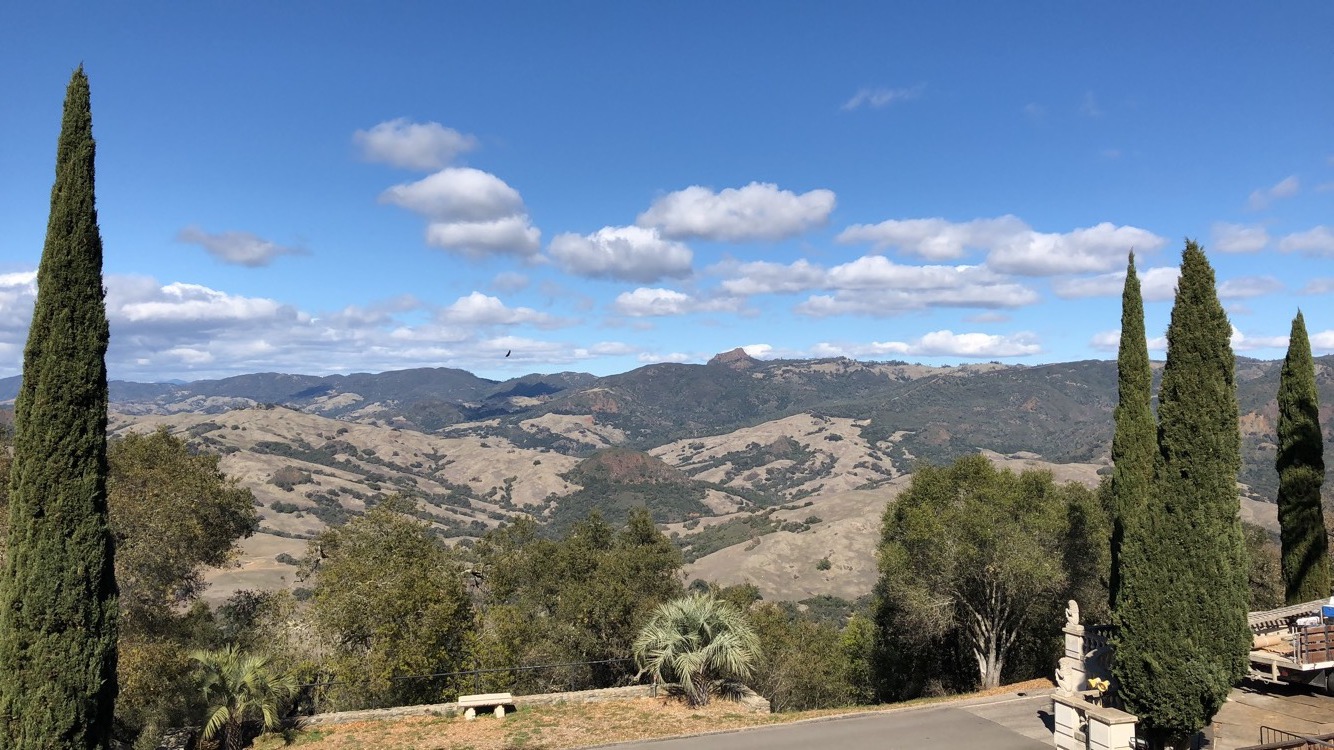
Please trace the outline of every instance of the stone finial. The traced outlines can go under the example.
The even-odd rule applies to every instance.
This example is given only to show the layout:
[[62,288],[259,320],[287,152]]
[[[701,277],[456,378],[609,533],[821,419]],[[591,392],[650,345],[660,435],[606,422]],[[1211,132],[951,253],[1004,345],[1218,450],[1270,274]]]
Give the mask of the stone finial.
[[1080,614],[1079,607],[1076,601],[1072,599],[1068,601],[1065,611],[1066,621],[1066,627],[1075,627],[1080,625]]
[[1055,680],[1057,684],[1058,691],[1067,695],[1073,695],[1083,688],[1081,678],[1076,675],[1080,671],[1076,669],[1077,662],[1069,657],[1061,657],[1055,672]]

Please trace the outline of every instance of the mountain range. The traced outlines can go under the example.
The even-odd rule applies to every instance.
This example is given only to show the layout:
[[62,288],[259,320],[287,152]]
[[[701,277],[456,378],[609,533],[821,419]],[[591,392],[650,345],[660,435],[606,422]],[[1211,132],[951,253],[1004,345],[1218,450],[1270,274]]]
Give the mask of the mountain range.
[[[327,376],[263,373],[187,383],[111,383],[112,427],[119,432],[167,427],[201,448],[223,453],[222,468],[252,489],[260,506],[263,532],[247,542],[242,568],[215,574],[217,597],[237,587],[291,585],[294,570],[278,561],[302,554],[306,538],[352,517],[391,492],[417,497],[420,515],[453,543],[466,544],[515,513],[530,513],[556,531],[596,510],[616,523],[636,504],[647,507],[684,550],[691,574],[726,582],[755,581],[770,598],[800,599],[825,593],[854,598],[870,590],[880,514],[919,461],[942,462],[980,450],[1007,466],[1048,468],[1064,479],[1095,483],[1107,472],[1116,393],[1115,362],[1091,361],[1026,366],[985,363],[948,367],[844,359],[756,360],[740,349],[718,355],[705,365],[658,364],[607,377],[567,372],[493,381],[448,367]],[[1243,438],[1243,516],[1273,528],[1275,396],[1281,362],[1238,359],[1236,371]],[[1315,360],[1322,403],[1334,405],[1334,356]],[[0,380],[0,405],[17,395],[18,379]],[[1331,409],[1321,414],[1329,444]]]

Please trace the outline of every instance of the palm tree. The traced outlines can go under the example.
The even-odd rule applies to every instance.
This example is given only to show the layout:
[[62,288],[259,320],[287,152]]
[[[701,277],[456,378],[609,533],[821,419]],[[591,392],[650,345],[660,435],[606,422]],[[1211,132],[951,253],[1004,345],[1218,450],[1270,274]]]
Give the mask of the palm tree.
[[633,651],[641,674],[648,672],[659,682],[679,685],[692,707],[708,704],[710,690],[729,680],[742,680],[750,677],[760,653],[759,638],[741,610],[732,604],[709,595],[696,594],[670,601],[659,606],[633,643]]
[[220,733],[225,750],[238,750],[242,747],[244,721],[258,713],[266,730],[279,728],[281,704],[297,692],[295,677],[285,673],[275,675],[270,670],[270,659],[264,656],[245,655],[233,645],[220,650],[193,652],[190,659],[195,662],[198,682],[209,710],[202,737],[207,740]]

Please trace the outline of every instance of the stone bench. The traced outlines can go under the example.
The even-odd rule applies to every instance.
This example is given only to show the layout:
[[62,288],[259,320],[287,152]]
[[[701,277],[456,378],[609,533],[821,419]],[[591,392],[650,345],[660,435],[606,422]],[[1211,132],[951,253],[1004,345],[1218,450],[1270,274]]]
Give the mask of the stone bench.
[[514,697],[509,693],[492,693],[460,696],[457,702],[459,708],[464,709],[464,719],[471,720],[476,717],[477,709],[494,708],[493,714],[499,719],[505,716],[507,706],[514,707]]

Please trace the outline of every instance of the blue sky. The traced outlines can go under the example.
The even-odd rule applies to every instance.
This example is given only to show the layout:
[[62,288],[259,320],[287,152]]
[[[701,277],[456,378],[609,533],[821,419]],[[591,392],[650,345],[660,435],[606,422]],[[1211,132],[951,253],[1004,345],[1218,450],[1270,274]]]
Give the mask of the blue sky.
[[1126,252],[1136,249],[1152,347],[1160,347],[1184,237],[1202,241],[1216,269],[1239,355],[1281,358],[1292,315],[1301,307],[1318,353],[1334,351],[1334,64],[1327,45],[1334,4],[1290,3],[428,3],[20,3],[0,10],[0,377],[19,372],[45,226],[63,87],[81,60],[91,79],[114,377],[145,380],[210,377],[256,371],[327,373],[451,365],[496,378],[567,369],[607,374],[658,361],[698,362],[739,345],[762,357],[846,356],[943,364],[977,360],[1029,363],[1113,357]]

